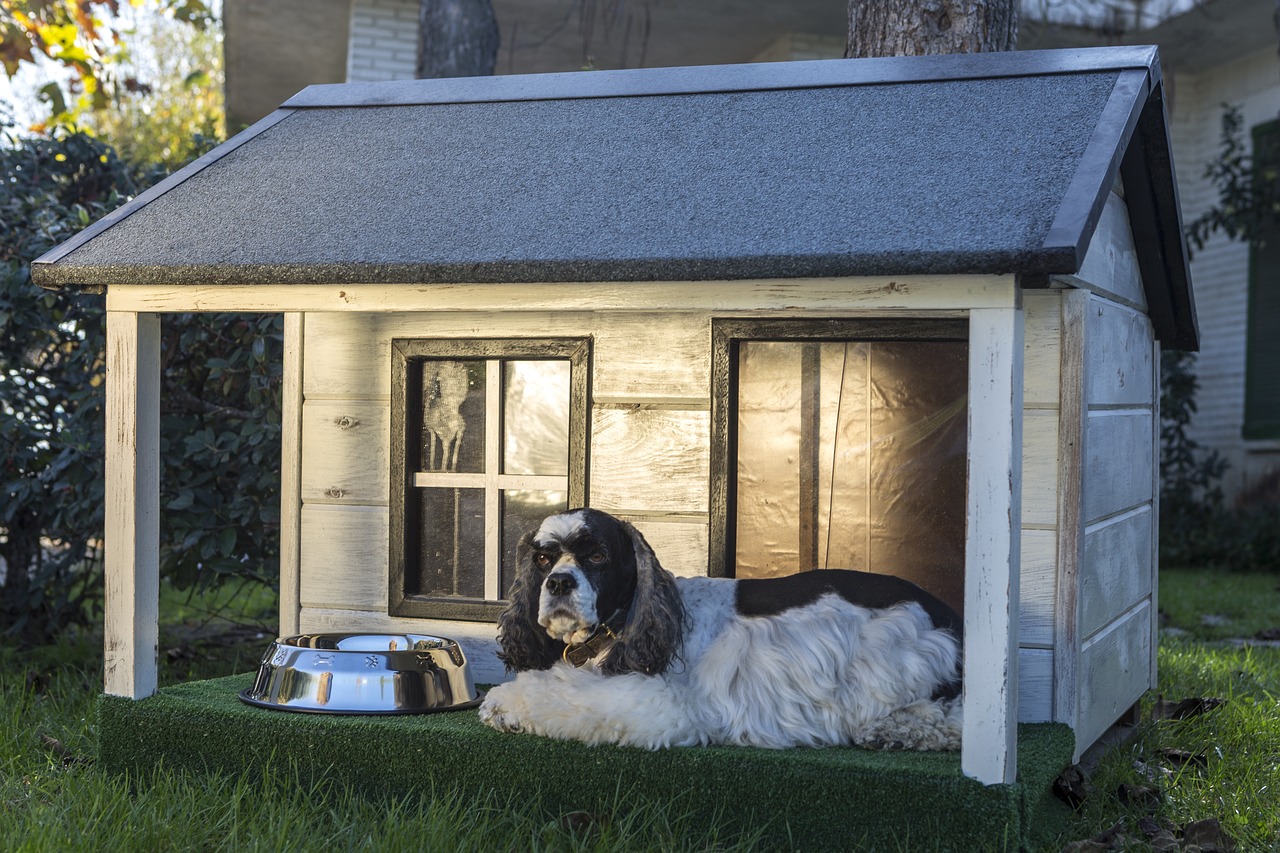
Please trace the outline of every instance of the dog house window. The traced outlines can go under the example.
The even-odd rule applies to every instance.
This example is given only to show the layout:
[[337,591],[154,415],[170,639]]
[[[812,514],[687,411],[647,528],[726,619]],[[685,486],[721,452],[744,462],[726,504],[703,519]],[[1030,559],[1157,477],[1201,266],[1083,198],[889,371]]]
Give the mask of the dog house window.
[[392,434],[390,540],[390,612],[395,615],[484,620],[496,618],[515,571],[515,551],[519,538],[548,514],[584,503],[589,340],[578,339],[492,340],[395,339],[392,343]]
[[968,358],[965,321],[734,321],[713,323],[714,368],[711,571],[739,577],[770,577],[826,568],[847,568],[896,574],[908,578],[962,610],[965,525]]

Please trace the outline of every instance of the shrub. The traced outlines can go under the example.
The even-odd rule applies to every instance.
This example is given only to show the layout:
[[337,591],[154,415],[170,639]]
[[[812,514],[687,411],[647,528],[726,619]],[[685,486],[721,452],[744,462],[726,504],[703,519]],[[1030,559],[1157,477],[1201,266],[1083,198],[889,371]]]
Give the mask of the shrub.
[[[29,262],[164,176],[161,170],[125,164],[110,147],[81,132],[59,132],[47,138],[0,138],[0,393],[0,441],[4,451],[0,490],[0,633],[27,643],[43,642],[67,625],[86,624],[96,617],[102,601],[104,305],[101,296],[73,291],[51,293],[30,281]],[[162,324],[161,570],[181,586],[218,584],[231,576],[271,583],[278,573],[278,480],[281,317],[273,315],[166,315]]]
[[1234,505],[1226,505],[1220,482],[1228,464],[1216,450],[1201,446],[1187,434],[1187,427],[1196,410],[1195,393],[1199,384],[1194,372],[1195,354],[1169,350],[1162,354],[1160,490],[1160,561],[1165,567],[1212,567],[1243,571],[1280,571],[1280,471],[1243,493]]

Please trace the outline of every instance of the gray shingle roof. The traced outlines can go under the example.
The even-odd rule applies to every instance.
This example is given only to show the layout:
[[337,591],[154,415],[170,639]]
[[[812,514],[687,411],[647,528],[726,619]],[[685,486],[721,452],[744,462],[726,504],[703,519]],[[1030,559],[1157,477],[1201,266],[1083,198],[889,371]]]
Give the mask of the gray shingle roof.
[[1194,343],[1194,324],[1154,50],[1130,48],[738,66],[317,86],[305,90],[268,118],[32,265],[41,285],[508,282],[620,280],[695,280],[824,276],[990,273],[1075,273],[1122,162],[1131,215],[1151,219],[1155,235],[1143,271],[1162,338]]

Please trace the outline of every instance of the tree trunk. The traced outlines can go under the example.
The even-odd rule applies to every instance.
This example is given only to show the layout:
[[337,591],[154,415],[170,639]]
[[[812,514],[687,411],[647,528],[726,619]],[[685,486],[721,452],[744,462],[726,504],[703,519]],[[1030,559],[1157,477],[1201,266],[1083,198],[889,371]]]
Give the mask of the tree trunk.
[[990,51],[1009,51],[1015,48],[1017,32],[1017,0],[849,0],[846,57],[861,57],[939,54]]
[[494,73],[499,42],[499,31],[491,0],[421,0],[419,14],[419,33],[416,78],[486,76]]

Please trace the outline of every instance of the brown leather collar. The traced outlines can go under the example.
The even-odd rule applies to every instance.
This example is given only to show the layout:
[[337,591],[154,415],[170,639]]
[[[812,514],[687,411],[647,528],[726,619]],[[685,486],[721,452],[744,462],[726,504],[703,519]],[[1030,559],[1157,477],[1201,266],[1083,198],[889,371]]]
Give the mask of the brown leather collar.
[[627,615],[626,608],[619,608],[607,619],[599,623],[589,637],[583,642],[565,646],[561,658],[575,667],[580,667],[601,654],[615,642],[621,640],[620,632]]

